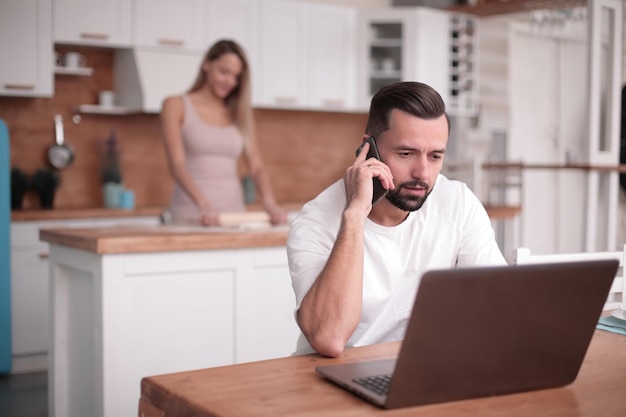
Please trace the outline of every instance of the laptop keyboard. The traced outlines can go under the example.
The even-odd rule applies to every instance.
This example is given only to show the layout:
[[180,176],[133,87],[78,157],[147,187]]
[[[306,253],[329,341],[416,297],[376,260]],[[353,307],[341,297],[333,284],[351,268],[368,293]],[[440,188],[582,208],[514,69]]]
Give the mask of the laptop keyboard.
[[390,383],[392,375],[390,373],[385,375],[378,375],[353,379],[353,382],[363,386],[372,391],[380,395],[386,395],[389,388]]

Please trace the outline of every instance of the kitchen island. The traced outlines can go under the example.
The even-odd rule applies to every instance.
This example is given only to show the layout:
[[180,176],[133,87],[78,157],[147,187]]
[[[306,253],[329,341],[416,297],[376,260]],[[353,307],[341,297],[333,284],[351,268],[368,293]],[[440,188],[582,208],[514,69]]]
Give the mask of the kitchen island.
[[208,228],[182,225],[75,229],[43,229],[39,237],[50,244],[50,267],[51,337],[49,361],[50,416],[136,416],[141,377],[288,356],[294,351],[298,330],[294,317],[295,299],[291,288],[285,248],[288,226],[264,227],[252,224],[248,227]]

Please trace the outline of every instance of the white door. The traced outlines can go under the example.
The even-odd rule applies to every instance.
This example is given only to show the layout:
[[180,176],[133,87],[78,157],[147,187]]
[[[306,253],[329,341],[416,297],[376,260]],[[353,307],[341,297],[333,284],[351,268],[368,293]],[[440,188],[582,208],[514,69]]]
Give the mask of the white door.
[[[514,24],[511,31],[510,54],[510,142],[507,159],[531,165],[560,165],[566,162],[566,156],[573,162],[579,162],[584,152],[584,139],[586,112],[586,51],[584,35],[584,26],[580,26],[578,36],[566,31],[559,34],[538,31],[524,24]],[[550,253],[582,250],[584,230],[585,180],[580,171],[547,169],[525,169],[523,181],[524,185],[520,243],[538,253]]]
[[[592,0],[587,7],[590,20],[589,32],[590,42],[589,107],[588,138],[588,163],[598,165],[615,165],[619,164],[620,142],[620,122],[622,78],[623,0]],[[619,190],[618,173],[614,171],[606,173],[594,171],[589,174],[587,208],[586,251],[619,249],[617,242],[617,215]]]

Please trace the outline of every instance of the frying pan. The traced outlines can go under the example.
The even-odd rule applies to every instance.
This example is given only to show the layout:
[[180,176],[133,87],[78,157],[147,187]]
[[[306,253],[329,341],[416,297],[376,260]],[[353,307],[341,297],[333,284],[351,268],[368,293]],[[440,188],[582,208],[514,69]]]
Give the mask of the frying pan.
[[68,167],[73,162],[74,154],[72,148],[64,144],[64,140],[63,119],[61,115],[57,115],[54,117],[55,125],[55,138],[56,144],[52,145],[48,150],[48,160],[52,166],[58,169],[62,169]]

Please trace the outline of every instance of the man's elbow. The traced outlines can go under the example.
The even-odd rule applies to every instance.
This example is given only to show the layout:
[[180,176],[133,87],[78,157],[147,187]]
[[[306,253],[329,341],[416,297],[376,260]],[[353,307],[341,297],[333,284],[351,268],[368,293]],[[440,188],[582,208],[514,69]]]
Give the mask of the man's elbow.
[[309,343],[313,350],[321,355],[328,357],[336,357],[341,356],[345,347],[345,341],[342,339],[333,339],[326,337],[306,337]]

